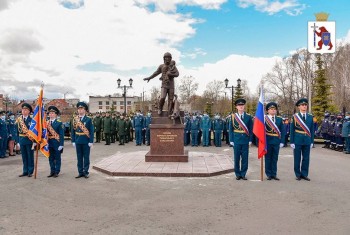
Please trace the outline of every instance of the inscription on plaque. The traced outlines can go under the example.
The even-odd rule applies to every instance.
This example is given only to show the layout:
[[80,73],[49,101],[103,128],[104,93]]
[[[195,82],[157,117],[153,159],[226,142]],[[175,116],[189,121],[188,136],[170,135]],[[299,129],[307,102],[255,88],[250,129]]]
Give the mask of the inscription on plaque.
[[175,142],[175,139],[179,136],[176,134],[174,134],[170,132],[164,132],[160,134],[155,135],[157,136],[158,139],[159,137],[159,142]]

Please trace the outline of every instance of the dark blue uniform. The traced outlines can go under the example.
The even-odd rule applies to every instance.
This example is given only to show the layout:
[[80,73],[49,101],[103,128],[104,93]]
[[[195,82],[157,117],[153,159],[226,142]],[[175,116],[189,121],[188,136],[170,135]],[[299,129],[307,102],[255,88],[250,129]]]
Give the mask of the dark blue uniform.
[[[310,132],[310,136],[306,133],[302,127],[297,123],[294,116],[293,117],[291,122],[290,137],[290,143],[295,144],[294,155],[294,171],[297,178],[304,177],[308,177],[309,172],[310,152],[311,144],[315,143],[314,142],[314,129],[313,116],[307,113],[304,121]],[[301,113],[300,112],[296,114],[302,119]]]
[[216,118],[213,122],[213,126],[214,136],[215,134],[214,138],[215,146],[217,147],[221,147],[222,145],[222,138],[221,140],[222,133],[224,129],[224,121],[220,118]]
[[6,120],[7,119],[3,120],[1,117],[0,119],[0,158],[5,158],[7,148],[8,132],[8,126]]
[[246,134],[239,124],[234,118],[234,115],[231,115],[231,121],[232,125],[229,126],[230,142],[234,143],[233,150],[234,148],[234,165],[235,173],[236,177],[240,177],[244,178],[248,169],[248,161],[249,147],[249,143],[252,142],[252,137],[253,135],[252,130],[253,124],[252,117],[248,114],[244,112],[243,115],[243,121],[248,129],[248,134]]
[[146,134],[146,139],[147,145],[150,145],[151,141],[150,143],[151,139],[150,141],[150,126],[152,121],[152,117],[147,115],[144,120],[144,128],[146,131],[145,136]]
[[192,142],[192,146],[198,146],[198,138],[200,126],[200,120],[196,117],[195,116],[191,119],[190,124],[191,136]]
[[323,148],[329,148],[331,144],[331,142],[329,134],[329,129],[331,124],[330,123],[329,116],[327,115],[325,115],[325,117],[322,122],[321,125],[320,129],[320,133],[322,136],[324,140],[324,144]]
[[143,116],[139,115],[135,115],[133,119],[133,127],[135,130],[135,135],[136,145],[138,146],[142,144],[142,130],[144,127],[144,120]]
[[208,115],[204,115],[201,119],[200,126],[201,132],[202,130],[203,140],[203,146],[208,146],[209,144],[210,138],[209,134],[210,134],[211,125],[211,121]]
[[91,117],[83,116],[85,117],[82,117],[81,121],[89,132],[89,138],[75,122],[73,118],[73,129],[71,133],[72,143],[75,143],[77,155],[77,162],[78,160],[77,166],[79,174],[79,176],[86,176],[89,174],[90,156],[90,148],[88,144],[91,143],[92,145],[94,138],[94,128]]
[[342,136],[342,132],[343,120],[340,118],[339,117],[335,123],[334,128],[335,141],[336,145],[336,146],[335,150],[339,151],[343,151],[344,145],[344,140]]
[[190,140],[191,128],[191,119],[187,114],[184,118],[184,145],[186,146],[190,144]]
[[48,121],[53,129],[55,133],[56,134],[50,132],[50,129],[48,129],[48,139],[50,156],[49,157],[50,170],[50,174],[57,174],[57,176],[60,172],[61,166],[61,152],[62,151],[58,150],[59,146],[64,146],[64,131],[62,122],[56,119],[53,121]]
[[34,171],[34,150],[32,150],[32,147],[33,143],[24,132],[19,122],[21,118],[24,122],[24,123],[28,130],[30,126],[32,118],[29,115],[27,118],[23,119],[23,115],[17,119],[17,127],[18,133],[16,142],[20,144],[21,154],[22,152],[23,171],[22,175],[32,175]]
[[[275,123],[276,127],[278,128],[279,132],[272,127],[266,120],[265,123],[266,134],[267,148],[267,152],[265,155],[265,172],[267,177],[272,178],[276,178],[277,174],[277,165],[280,146],[284,144],[285,130],[282,118],[280,117],[274,116],[276,117],[270,117],[270,120]],[[267,116],[266,119],[268,118]]]

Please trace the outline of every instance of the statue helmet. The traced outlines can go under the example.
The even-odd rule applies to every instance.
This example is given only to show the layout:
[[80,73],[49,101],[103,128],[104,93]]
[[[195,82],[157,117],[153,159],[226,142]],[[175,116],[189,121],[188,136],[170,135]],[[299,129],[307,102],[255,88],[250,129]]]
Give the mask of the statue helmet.
[[163,57],[163,58],[168,57],[172,58],[172,55],[168,52],[166,52]]

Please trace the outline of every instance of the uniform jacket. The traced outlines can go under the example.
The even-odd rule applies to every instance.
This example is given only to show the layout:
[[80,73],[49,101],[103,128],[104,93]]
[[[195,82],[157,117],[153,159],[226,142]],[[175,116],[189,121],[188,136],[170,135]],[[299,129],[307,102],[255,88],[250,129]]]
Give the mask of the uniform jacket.
[[[23,119],[23,116],[21,116],[17,119],[16,124],[17,122],[17,131],[18,135],[17,136],[17,141],[15,141],[21,145],[31,145],[34,143],[26,136],[24,136],[22,128],[20,125],[18,120],[21,119]],[[32,118],[29,115],[24,123],[29,131],[30,126]]]
[[[305,123],[309,129],[311,134],[311,137],[309,137],[306,133],[300,133],[305,131],[301,128],[301,127],[295,120],[294,116],[293,115],[290,127],[290,142],[291,144],[304,145],[309,145],[313,143],[314,143],[314,127],[313,116],[309,114],[306,114],[306,119]],[[302,117],[300,113],[300,112],[296,114],[299,115],[300,119]]]
[[62,122],[56,119],[55,119],[53,123],[51,125],[54,130],[59,136],[59,141],[53,138],[50,138],[52,135],[48,129],[48,133],[49,141],[48,139],[49,147],[58,148],[60,146],[64,146],[64,130]]
[[230,142],[234,142],[234,144],[249,144],[249,142],[252,142],[253,132],[252,134],[253,123],[251,115],[248,114],[244,112],[244,114],[243,121],[248,129],[249,133],[249,135],[247,135],[241,127],[240,127],[238,122],[231,116],[231,122],[230,120],[231,125],[229,127],[230,138]]
[[84,144],[93,143],[94,137],[94,128],[92,120],[90,117],[84,116],[82,120],[81,121],[85,126],[89,132],[89,137],[85,135],[83,131],[76,125],[74,119],[73,120],[73,127],[71,132],[71,136],[72,142],[76,143],[77,144]]
[[[269,125],[267,121],[265,121],[265,125],[266,135],[267,144],[277,144],[284,143],[285,135],[285,129],[282,118],[277,116],[275,116],[275,123],[278,128],[280,132],[280,137],[278,137],[278,133]],[[265,118],[267,118],[266,116]]]

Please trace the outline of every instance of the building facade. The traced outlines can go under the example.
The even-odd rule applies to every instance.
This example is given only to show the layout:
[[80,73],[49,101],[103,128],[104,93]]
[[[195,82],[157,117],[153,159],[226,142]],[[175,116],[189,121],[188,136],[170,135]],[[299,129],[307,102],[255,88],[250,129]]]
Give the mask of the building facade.
[[[120,96],[89,96],[89,110],[91,113],[100,112],[107,112],[111,111],[123,113],[125,112],[128,113],[133,112],[136,110],[140,109],[140,103],[141,97],[136,96],[130,97],[126,97],[126,106],[124,103],[124,97]],[[125,110],[126,107],[126,112]]]

